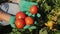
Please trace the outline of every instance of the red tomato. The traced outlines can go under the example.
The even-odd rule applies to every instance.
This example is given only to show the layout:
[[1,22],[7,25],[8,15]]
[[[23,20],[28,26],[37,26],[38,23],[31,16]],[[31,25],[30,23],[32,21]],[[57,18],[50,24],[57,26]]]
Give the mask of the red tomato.
[[24,27],[25,23],[24,20],[20,19],[18,20],[16,20],[15,24],[17,28],[21,28],[20,29]]
[[18,12],[16,15],[16,20],[21,19],[23,19],[27,16],[22,12]]
[[36,14],[38,10],[38,7],[35,5],[34,5],[30,7],[30,11],[32,14]]
[[33,25],[34,20],[30,17],[26,17],[25,19],[26,25]]

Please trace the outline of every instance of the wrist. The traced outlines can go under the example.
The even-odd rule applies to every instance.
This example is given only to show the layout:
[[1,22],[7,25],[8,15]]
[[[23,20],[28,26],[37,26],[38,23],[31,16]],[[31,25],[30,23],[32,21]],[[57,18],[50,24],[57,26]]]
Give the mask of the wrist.
[[20,0],[9,0],[16,3],[19,3]]

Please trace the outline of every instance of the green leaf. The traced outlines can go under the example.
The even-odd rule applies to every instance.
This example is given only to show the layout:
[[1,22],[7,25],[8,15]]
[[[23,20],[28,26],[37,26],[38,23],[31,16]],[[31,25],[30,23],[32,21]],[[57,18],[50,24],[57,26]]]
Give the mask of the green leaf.
[[34,30],[32,29],[36,29],[36,26],[31,26],[29,29]]
[[60,32],[59,32],[55,34],[60,34]]
[[37,24],[37,21],[35,21],[34,24]]
[[30,28],[30,25],[26,25],[23,29],[26,29]]
[[52,15],[48,14],[47,17],[49,20],[52,20]]
[[33,14],[29,13],[28,16],[31,16]]
[[43,29],[42,28],[39,32],[39,34],[48,34],[47,30]]
[[25,15],[26,13],[28,16],[29,12],[30,11],[26,11]]
[[14,28],[14,29],[11,30],[14,32],[16,32],[18,30]]
[[40,2],[42,0],[36,0],[36,2]]
[[32,17],[35,17],[35,14],[33,14]]
[[60,34],[60,30],[58,30],[54,33],[56,34]]
[[41,17],[41,14],[37,13],[37,17]]
[[21,34],[21,32],[16,32],[16,34]]
[[10,34],[14,34],[12,31]]

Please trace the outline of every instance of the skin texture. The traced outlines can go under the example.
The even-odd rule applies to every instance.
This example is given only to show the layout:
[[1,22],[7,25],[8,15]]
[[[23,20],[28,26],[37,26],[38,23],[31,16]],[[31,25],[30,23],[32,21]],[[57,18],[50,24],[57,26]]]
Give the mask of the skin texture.
[[20,0],[9,0],[13,2],[19,3]]
[[8,14],[2,11],[0,11],[0,20],[4,21],[8,23],[10,19],[11,15]]
[[[0,10],[0,20],[5,21],[6,23],[10,23],[9,22],[11,15],[4,12]],[[8,0],[14,2],[19,3],[20,0]]]
[[[0,10],[0,19],[1,21],[5,21],[6,23],[10,23],[9,22],[11,15],[4,12]],[[14,2],[19,3],[20,0],[8,0]]]

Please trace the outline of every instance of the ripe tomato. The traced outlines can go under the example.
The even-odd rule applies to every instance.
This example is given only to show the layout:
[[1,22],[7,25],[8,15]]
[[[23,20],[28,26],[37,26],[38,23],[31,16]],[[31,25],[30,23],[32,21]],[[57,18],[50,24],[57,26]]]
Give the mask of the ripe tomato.
[[24,20],[20,19],[18,20],[16,20],[15,24],[17,28],[21,28],[20,29],[24,27],[25,23]]
[[22,12],[18,12],[16,15],[16,20],[21,19],[23,19],[27,16]]
[[36,14],[38,10],[38,7],[35,5],[34,5],[30,7],[30,11],[32,14]]
[[25,19],[26,25],[33,25],[34,20],[30,17],[26,17]]

